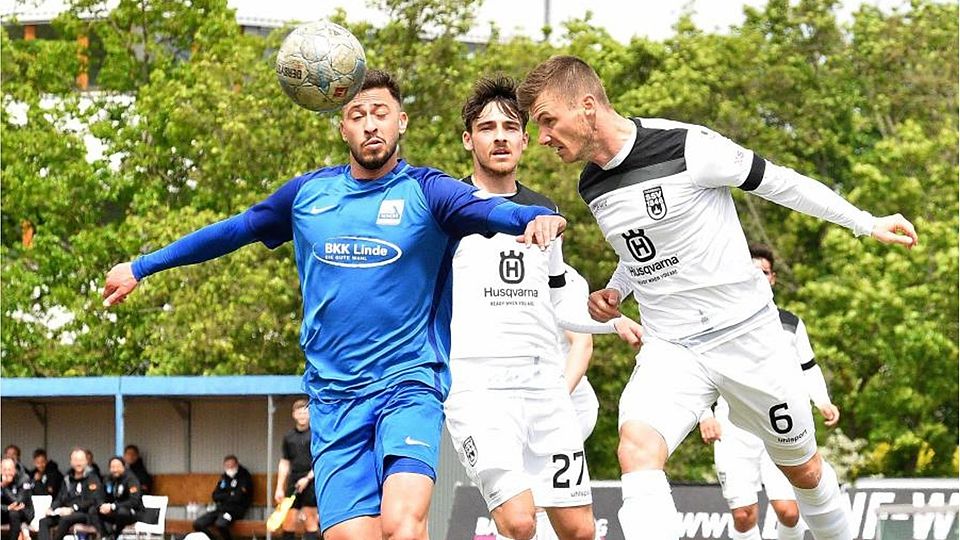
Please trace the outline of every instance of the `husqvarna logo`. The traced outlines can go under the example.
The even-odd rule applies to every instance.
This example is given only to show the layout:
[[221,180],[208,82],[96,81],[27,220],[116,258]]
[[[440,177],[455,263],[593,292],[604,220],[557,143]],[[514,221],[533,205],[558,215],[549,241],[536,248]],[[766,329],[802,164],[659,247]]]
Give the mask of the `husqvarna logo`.
[[621,235],[625,240],[627,249],[637,262],[646,262],[653,259],[656,255],[656,250],[653,243],[644,233],[643,229],[632,229]]
[[525,270],[523,261],[524,253],[512,250],[500,253],[499,273],[503,282],[509,284],[516,284],[521,282],[525,275]]
[[402,251],[399,246],[385,240],[370,237],[348,236],[339,236],[315,243],[313,247],[313,256],[319,261],[333,266],[355,268],[368,268],[382,266],[393,263],[401,257]]

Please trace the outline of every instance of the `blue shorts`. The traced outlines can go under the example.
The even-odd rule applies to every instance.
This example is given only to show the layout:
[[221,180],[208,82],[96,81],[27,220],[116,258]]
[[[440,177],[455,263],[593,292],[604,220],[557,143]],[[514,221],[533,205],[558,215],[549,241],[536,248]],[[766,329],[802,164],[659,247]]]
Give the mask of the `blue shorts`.
[[356,399],[312,399],[309,406],[312,437],[311,447],[321,531],[351,518],[379,515],[384,477],[384,461],[389,457],[415,459],[437,470],[443,420],[442,395],[436,390],[418,382],[402,383],[375,394]]

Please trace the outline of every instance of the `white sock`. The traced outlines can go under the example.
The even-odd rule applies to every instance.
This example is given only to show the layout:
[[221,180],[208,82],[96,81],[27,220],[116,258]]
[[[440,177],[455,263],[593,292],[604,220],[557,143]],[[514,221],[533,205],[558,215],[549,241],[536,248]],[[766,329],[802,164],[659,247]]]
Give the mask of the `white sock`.
[[538,509],[536,513],[536,540],[559,540],[557,535],[553,528],[546,511],[542,509]]
[[778,540],[803,540],[805,530],[801,520],[791,528],[782,523],[778,523],[777,528]]
[[759,528],[756,524],[752,528],[745,532],[741,532],[737,530],[731,525],[730,530],[730,536],[732,540],[762,540]]
[[822,472],[820,481],[817,487],[810,489],[794,487],[801,516],[817,540],[850,540],[854,537],[850,524],[848,515],[844,507],[836,473],[826,460],[821,460],[821,466]]
[[660,470],[641,470],[622,475],[622,487],[623,505],[618,514],[619,520],[626,540],[677,540],[680,530],[678,514],[671,493],[671,489],[664,472]]

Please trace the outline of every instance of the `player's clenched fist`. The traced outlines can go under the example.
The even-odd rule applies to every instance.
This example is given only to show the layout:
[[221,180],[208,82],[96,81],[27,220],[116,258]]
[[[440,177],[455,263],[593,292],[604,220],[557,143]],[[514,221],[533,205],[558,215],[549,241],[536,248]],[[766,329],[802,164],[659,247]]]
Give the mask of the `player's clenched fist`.
[[635,349],[639,349],[642,345],[643,341],[643,330],[641,325],[628,317],[621,317],[613,324],[619,336],[622,339]]
[[911,248],[917,244],[918,238],[915,228],[912,223],[900,214],[896,214],[878,218],[877,217],[871,236],[885,244],[899,244]]
[[524,244],[528,247],[534,243],[543,249],[547,248],[552,240],[560,235],[565,229],[567,222],[562,216],[556,215],[540,215],[528,223],[524,234],[517,237],[517,241]]
[[109,307],[123,301],[127,295],[135,289],[138,284],[138,280],[134,276],[131,263],[127,262],[116,265],[108,272],[103,292],[104,306]]
[[614,289],[603,289],[590,294],[588,302],[588,309],[592,318],[600,322],[605,322],[621,316],[619,308],[620,300],[620,292]]

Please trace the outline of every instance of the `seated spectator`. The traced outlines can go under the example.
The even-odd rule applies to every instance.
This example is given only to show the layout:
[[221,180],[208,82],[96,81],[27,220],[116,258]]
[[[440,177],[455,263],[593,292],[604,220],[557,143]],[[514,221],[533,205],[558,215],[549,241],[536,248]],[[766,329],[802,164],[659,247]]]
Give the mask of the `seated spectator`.
[[13,460],[18,473],[26,474],[27,470],[21,462],[21,451],[19,447],[13,443],[4,448],[4,458],[9,458]]
[[46,451],[41,448],[34,450],[33,457],[34,469],[29,473],[33,483],[33,495],[49,495],[56,499],[63,481],[63,477],[56,462],[48,459]]
[[99,467],[96,463],[92,451],[89,449],[83,449],[86,455],[88,467],[92,468],[96,473],[102,479],[103,475],[102,475]]
[[252,477],[247,469],[240,465],[237,457],[233,455],[227,455],[223,461],[224,473],[220,478],[214,491],[212,497],[216,506],[215,510],[202,515],[193,522],[194,531],[202,532],[215,539],[212,527],[219,531],[219,537],[223,540],[233,540],[229,529],[233,522],[242,519],[251,503],[253,487]]
[[9,536],[10,540],[30,539],[29,525],[34,516],[34,511],[31,496],[31,483],[28,475],[17,472],[16,463],[12,458],[4,457],[0,463],[0,516],[0,523],[10,526]]
[[99,520],[98,527],[102,538],[117,538],[124,528],[138,521],[144,509],[141,497],[142,491],[137,477],[127,468],[123,458],[116,456],[109,460],[109,474],[104,481],[105,501],[96,510]]
[[148,472],[142,459],[140,453],[138,446],[132,444],[125,447],[123,459],[130,471],[136,476],[140,483],[142,493],[149,494],[153,483],[152,477]]
[[71,470],[65,477],[57,498],[47,512],[47,516],[40,520],[38,534],[39,540],[50,540],[50,528],[57,526],[53,540],[62,540],[72,526],[79,523],[97,526],[95,511],[104,501],[104,492],[100,477],[88,464],[86,451],[81,448],[74,448],[70,455]]

